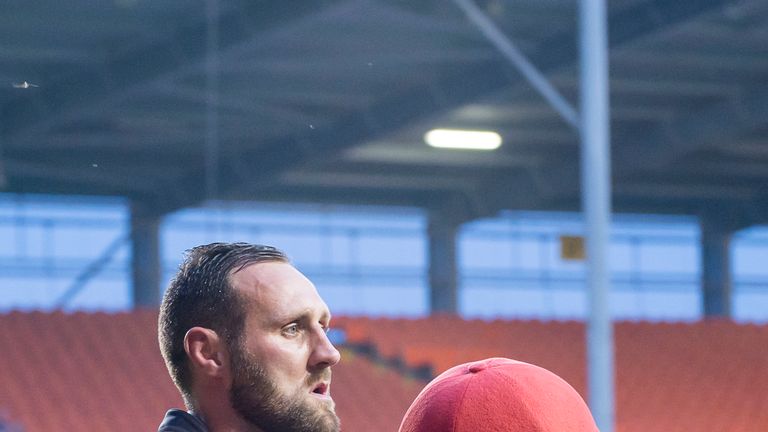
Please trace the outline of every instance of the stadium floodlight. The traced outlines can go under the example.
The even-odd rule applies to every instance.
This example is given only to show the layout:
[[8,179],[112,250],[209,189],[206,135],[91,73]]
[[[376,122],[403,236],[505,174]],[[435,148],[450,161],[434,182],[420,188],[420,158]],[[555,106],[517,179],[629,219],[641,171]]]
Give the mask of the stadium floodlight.
[[424,139],[427,144],[435,148],[454,149],[479,150],[494,150],[500,147],[502,143],[502,138],[498,133],[489,131],[451,130],[449,129],[434,129],[424,134]]

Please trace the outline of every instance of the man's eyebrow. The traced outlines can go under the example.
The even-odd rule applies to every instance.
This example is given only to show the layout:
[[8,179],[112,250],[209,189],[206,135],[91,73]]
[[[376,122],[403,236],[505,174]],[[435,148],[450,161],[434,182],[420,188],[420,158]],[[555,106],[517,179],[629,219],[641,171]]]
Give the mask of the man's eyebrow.
[[294,312],[274,317],[274,321],[278,322],[282,324],[308,320],[311,315],[311,311],[307,310],[303,310]]
[[[304,321],[310,321],[314,313],[309,309],[292,314],[288,314],[282,317],[278,317],[276,320],[282,323],[288,323]],[[319,317],[319,321],[327,325],[331,320],[331,314],[327,311],[323,311]]]

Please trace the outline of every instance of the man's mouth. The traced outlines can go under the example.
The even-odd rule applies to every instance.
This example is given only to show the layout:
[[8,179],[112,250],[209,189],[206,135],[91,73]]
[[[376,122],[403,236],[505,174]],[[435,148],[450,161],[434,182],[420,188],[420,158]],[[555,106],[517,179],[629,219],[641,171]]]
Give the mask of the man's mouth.
[[311,392],[314,396],[325,399],[330,399],[329,386],[327,383],[321,382],[313,386]]

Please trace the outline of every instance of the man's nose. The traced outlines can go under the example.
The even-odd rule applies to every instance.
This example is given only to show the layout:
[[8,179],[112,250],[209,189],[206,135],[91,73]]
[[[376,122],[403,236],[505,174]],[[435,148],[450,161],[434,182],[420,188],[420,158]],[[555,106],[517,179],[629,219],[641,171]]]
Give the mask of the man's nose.
[[322,330],[317,332],[317,336],[315,339],[315,344],[310,361],[312,366],[321,367],[329,367],[338,363],[341,357],[340,353],[330,341],[326,332]]

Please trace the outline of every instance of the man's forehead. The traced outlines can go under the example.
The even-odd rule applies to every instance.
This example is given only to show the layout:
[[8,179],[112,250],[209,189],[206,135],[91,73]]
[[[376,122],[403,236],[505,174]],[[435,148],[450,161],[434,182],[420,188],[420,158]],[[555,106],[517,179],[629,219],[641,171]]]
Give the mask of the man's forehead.
[[280,282],[287,282],[297,278],[303,278],[303,275],[289,263],[280,261],[264,261],[246,264],[231,271],[229,277],[236,289],[243,289],[252,288],[266,284],[274,284]]
[[256,308],[269,308],[273,314],[290,314],[300,310],[315,310],[320,309],[323,314],[329,314],[327,306],[320,297],[313,283],[289,263],[276,261],[250,264],[233,273],[230,278],[233,288]]

